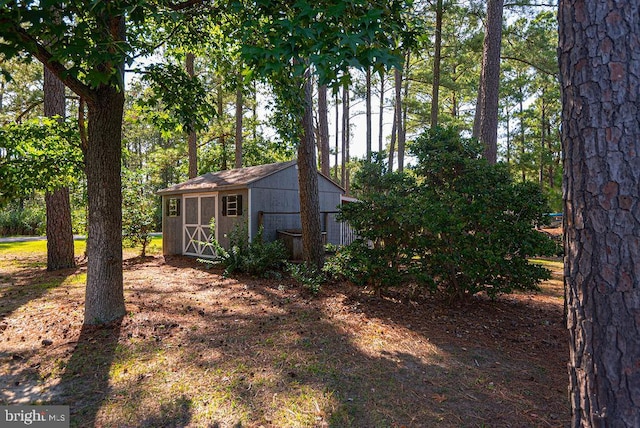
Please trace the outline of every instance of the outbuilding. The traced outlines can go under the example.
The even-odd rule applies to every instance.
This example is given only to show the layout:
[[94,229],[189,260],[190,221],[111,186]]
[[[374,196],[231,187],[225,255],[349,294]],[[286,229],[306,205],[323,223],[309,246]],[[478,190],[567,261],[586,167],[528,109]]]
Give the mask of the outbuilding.
[[[205,257],[212,255],[211,247],[204,244],[214,237],[225,249],[229,246],[229,233],[236,227],[246,227],[250,242],[258,233],[259,227],[263,226],[263,240],[272,241],[280,235],[297,234],[301,228],[297,162],[293,161],[268,164],[205,174],[156,192],[162,197],[163,214],[162,219],[164,256],[180,254]],[[322,229],[325,241],[337,245],[343,243],[343,236],[348,233],[346,226],[336,221],[336,215],[344,195],[344,190],[329,178],[318,172],[318,182]]]

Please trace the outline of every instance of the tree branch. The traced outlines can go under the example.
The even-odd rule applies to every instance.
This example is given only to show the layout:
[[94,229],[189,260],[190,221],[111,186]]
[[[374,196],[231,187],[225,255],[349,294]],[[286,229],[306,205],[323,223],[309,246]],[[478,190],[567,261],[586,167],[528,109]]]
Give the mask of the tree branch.
[[507,60],[511,60],[520,62],[530,66],[541,72],[550,76],[558,77],[558,72],[552,72],[543,68],[539,67],[539,66],[521,58],[518,58],[509,56],[505,56],[501,55],[501,59]]
[[170,9],[174,11],[180,11],[189,8],[193,6],[200,5],[204,4],[205,0],[186,0],[179,3],[171,4],[168,5],[169,9]]
[[535,7],[556,8],[558,7],[557,3],[542,3],[538,4],[536,3],[534,4],[526,2],[517,2],[513,3],[505,3],[504,6],[505,8],[516,7]]
[[84,100],[81,96],[79,100],[78,111],[78,126],[81,143],[81,148],[82,152],[86,155],[86,153],[88,146],[88,138],[86,125],[85,118],[85,104]]
[[31,104],[23,111],[16,117],[15,122],[18,123],[22,123],[22,118],[27,114],[33,109],[44,102],[40,99]]
[[[165,39],[161,41],[151,48],[151,52],[152,52],[158,49],[170,40],[177,32],[180,27],[179,25],[176,25]],[[136,59],[144,55],[145,54],[141,53],[140,54],[132,56],[132,59]]]
[[37,40],[24,29],[16,25],[7,19],[0,19],[0,24],[11,24],[12,32],[18,37],[21,42],[21,48],[36,58],[46,67],[62,81],[65,85],[79,96],[92,101],[95,99],[95,93],[90,87],[68,73],[69,70],[59,62],[53,59],[52,53],[47,50],[44,45]]

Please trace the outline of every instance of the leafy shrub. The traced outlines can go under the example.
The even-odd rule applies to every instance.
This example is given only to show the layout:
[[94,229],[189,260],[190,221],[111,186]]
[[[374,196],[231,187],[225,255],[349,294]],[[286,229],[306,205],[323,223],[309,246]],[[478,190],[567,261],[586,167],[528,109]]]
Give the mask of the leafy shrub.
[[125,243],[132,247],[141,246],[141,256],[145,257],[147,247],[151,240],[151,232],[153,232],[155,227],[155,210],[153,194],[146,183],[142,174],[130,171],[126,171],[123,177],[122,205],[123,213],[123,236]]
[[296,264],[292,263],[287,263],[287,269],[294,280],[310,291],[314,295],[318,294],[322,285],[326,281],[326,277],[322,271],[319,271],[315,268],[305,263]]
[[397,259],[397,251],[393,251],[390,245],[369,246],[363,239],[358,239],[350,244],[341,248],[326,261],[323,270],[331,277],[335,279],[345,279],[357,285],[364,286],[371,286],[378,293],[383,289],[393,285],[398,284],[405,280],[406,276],[402,269],[394,268],[394,263]]
[[554,242],[534,229],[545,221],[546,202],[538,186],[531,183],[515,183],[504,165],[490,165],[482,158],[483,146],[476,141],[462,138],[454,129],[437,129],[421,135],[412,145],[412,153],[419,162],[411,172],[389,174],[382,158],[364,167],[354,183],[361,202],[344,205],[341,215],[367,244],[357,243],[339,252],[331,263],[348,278],[352,277],[356,283],[365,283],[379,290],[392,285],[412,281],[451,300],[459,300],[483,291],[492,297],[516,289],[533,289],[550,274],[546,269],[529,263],[527,258],[536,255],[553,255],[556,249]]
[[[237,272],[255,275],[269,275],[271,271],[276,271],[282,268],[287,258],[285,247],[281,241],[263,242],[263,231],[261,227],[253,241],[249,243],[247,227],[244,222],[236,224],[229,234],[229,250],[225,250],[214,238],[205,244],[211,248],[214,255],[213,259],[199,259],[200,262],[210,265],[222,265],[225,269],[224,275],[230,275]],[[216,228],[214,223],[211,228]]]
[[10,204],[0,211],[0,236],[7,236],[26,235],[37,236],[46,234],[46,215],[44,201],[40,198],[24,201],[22,205],[15,203]]

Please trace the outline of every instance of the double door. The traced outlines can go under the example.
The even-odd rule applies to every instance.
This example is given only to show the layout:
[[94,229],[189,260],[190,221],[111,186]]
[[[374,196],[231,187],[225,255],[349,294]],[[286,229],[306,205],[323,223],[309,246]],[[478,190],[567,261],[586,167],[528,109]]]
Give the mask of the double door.
[[[202,195],[191,195],[183,197],[184,214],[183,219],[183,254],[204,257],[210,257],[214,256],[214,252],[213,248],[210,244],[214,238],[217,240],[217,235],[215,225],[216,216],[217,198],[217,194],[204,194]],[[210,221],[214,219],[213,223]]]

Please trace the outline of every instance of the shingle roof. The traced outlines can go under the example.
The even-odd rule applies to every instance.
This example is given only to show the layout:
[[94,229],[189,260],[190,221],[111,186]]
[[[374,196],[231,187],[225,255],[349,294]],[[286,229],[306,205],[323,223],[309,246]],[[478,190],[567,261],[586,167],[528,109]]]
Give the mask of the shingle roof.
[[208,173],[194,178],[182,183],[176,184],[167,188],[156,191],[160,195],[186,193],[212,189],[221,190],[227,188],[235,188],[242,187],[296,164],[295,160],[287,162],[275,163],[255,166],[222,171],[214,173]]

